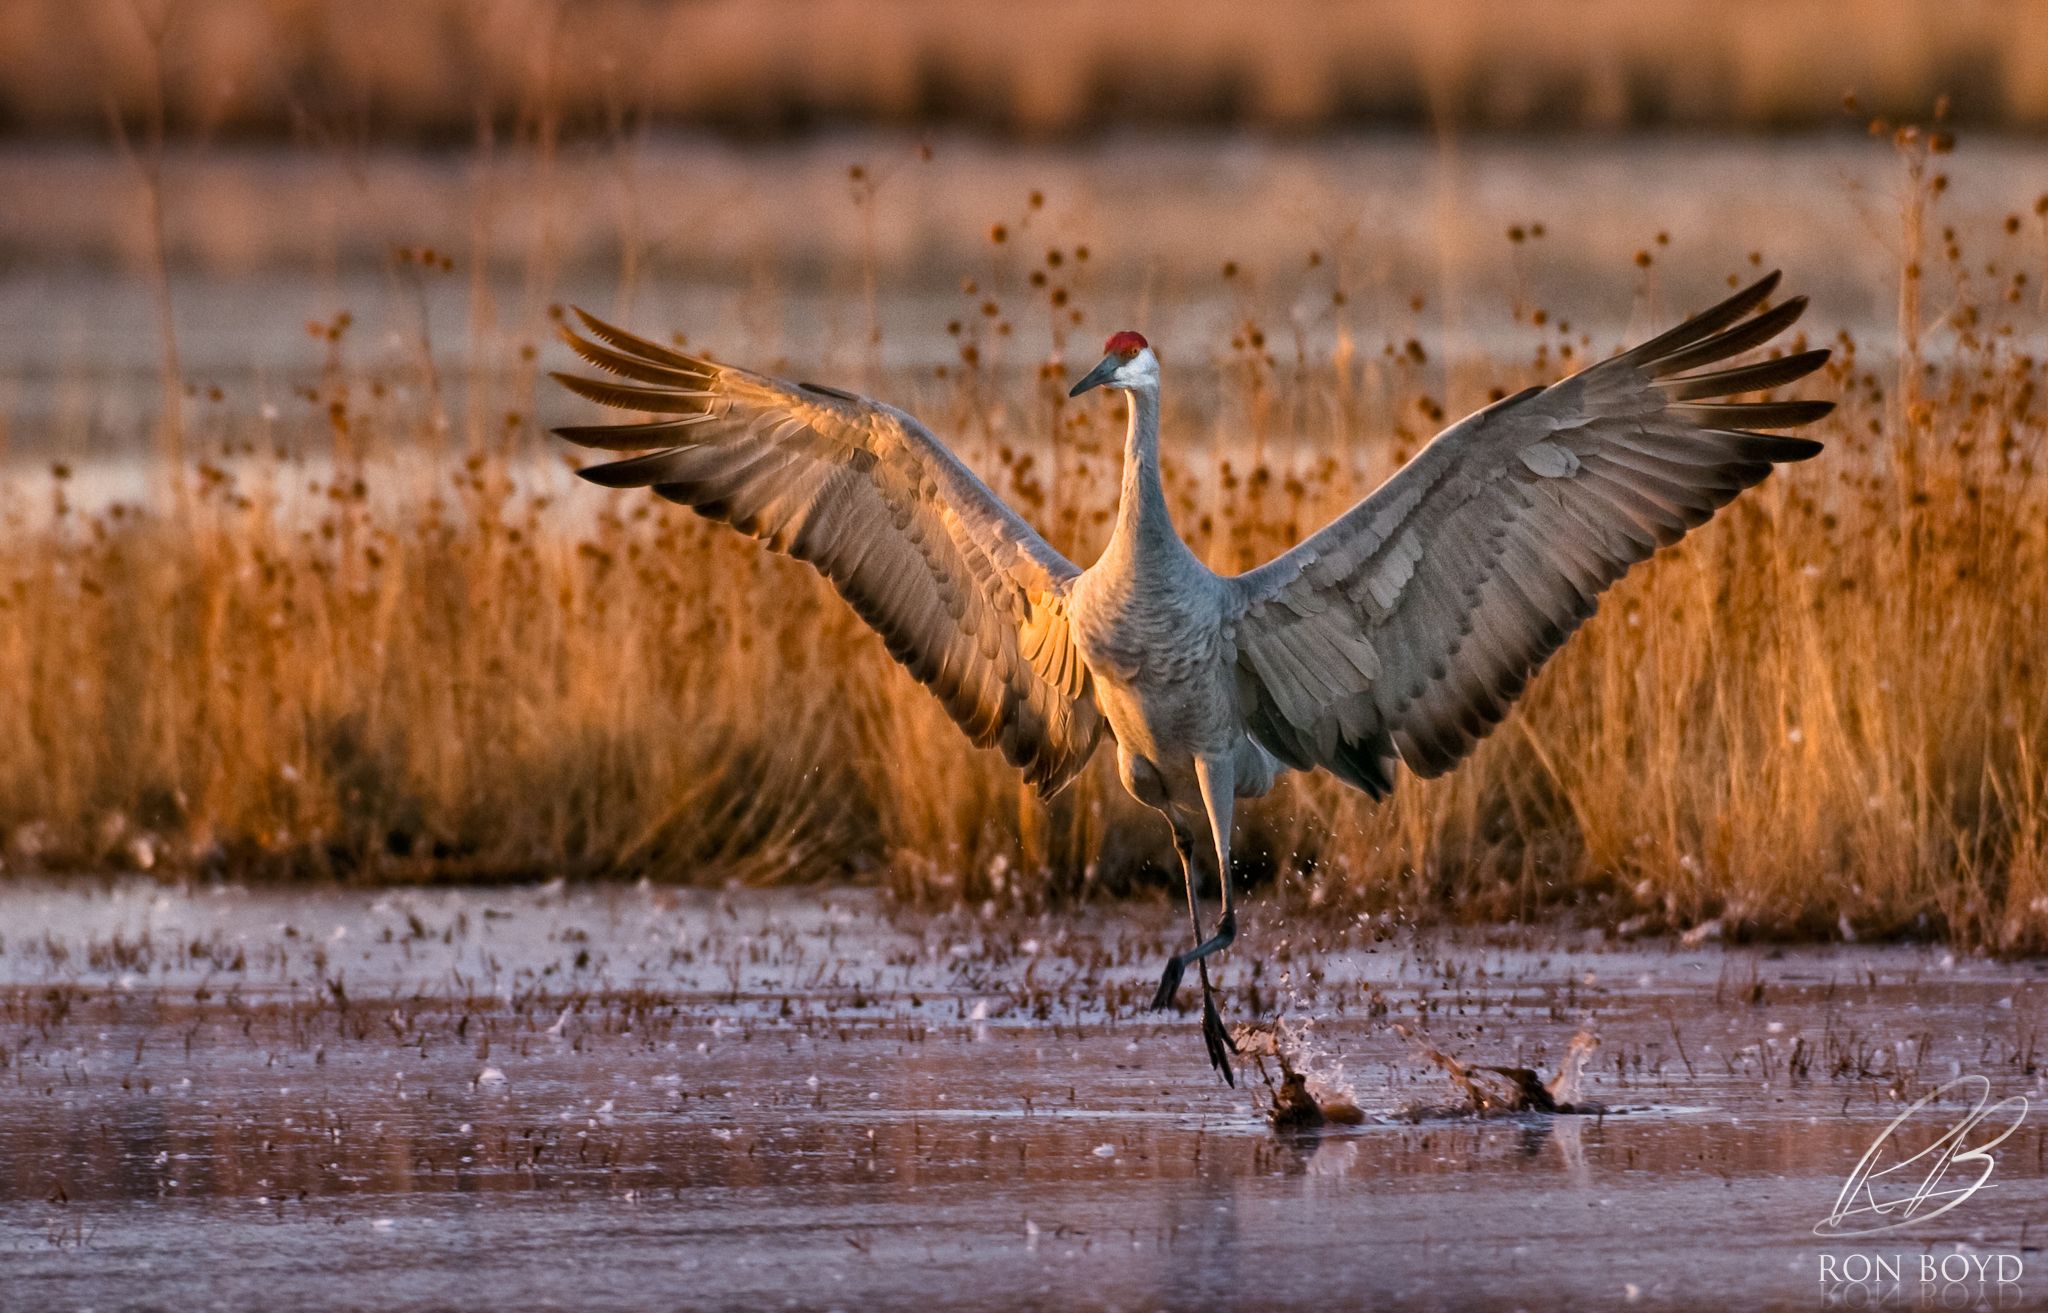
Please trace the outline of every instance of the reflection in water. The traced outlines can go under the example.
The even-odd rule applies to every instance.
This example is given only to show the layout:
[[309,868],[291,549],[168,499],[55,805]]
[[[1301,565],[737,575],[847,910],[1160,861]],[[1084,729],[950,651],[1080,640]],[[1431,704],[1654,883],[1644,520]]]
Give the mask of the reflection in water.
[[1166,1307],[1191,1308],[1214,1306],[1235,1292],[1246,1292],[1249,1273],[1244,1270],[1239,1242],[1238,1195],[1243,1183],[1223,1160],[1211,1158],[1172,1199],[1163,1215],[1173,1237],[1170,1261],[1161,1276],[1158,1298]]

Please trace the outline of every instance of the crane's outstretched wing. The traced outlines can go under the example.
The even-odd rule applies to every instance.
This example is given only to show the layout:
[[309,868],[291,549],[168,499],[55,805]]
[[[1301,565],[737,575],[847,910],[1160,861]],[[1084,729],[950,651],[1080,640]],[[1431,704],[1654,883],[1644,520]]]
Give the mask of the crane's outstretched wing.
[[582,358],[627,382],[554,374],[566,388],[602,404],[659,416],[650,422],[559,428],[556,434],[583,446],[650,453],[580,471],[582,478],[607,487],[646,487],[813,565],[884,639],[892,656],[932,690],[976,745],[995,746],[1048,794],[1068,783],[1088,761],[1103,727],[1085,667],[1069,636],[1065,605],[1077,568],[1049,545],[925,428],[901,411],[833,389],[782,381],[690,356],[624,332],[578,311],[590,341],[564,327],[563,336]]
[[1779,281],[1777,272],[1651,341],[1551,385],[1509,397],[1450,427],[1364,501],[1284,555],[1236,579],[1243,610],[1236,629],[1240,696],[1253,737],[1297,769],[1321,766],[1378,797],[1390,791],[1395,756],[1426,778],[1446,772],[1501,720],[1532,674],[1594,610],[1599,594],[1634,564],[1676,541],[1780,463],[1811,458],[1821,444],[1749,431],[1805,425],[1833,409],[1827,401],[1708,401],[1789,384],[1818,368],[1829,354],[1821,349],[1713,372],[1693,372],[1762,345],[1799,318],[1804,297],[1756,314]]

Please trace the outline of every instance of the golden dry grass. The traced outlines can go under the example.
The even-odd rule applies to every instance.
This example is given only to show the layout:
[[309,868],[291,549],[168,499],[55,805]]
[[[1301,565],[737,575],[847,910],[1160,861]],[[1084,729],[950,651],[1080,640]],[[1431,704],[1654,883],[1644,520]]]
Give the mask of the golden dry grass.
[[[72,509],[67,470],[11,498],[0,561],[0,829],[8,869],[121,867],[389,879],[588,873],[767,880],[858,873],[919,897],[974,900],[1118,886],[1167,855],[1159,825],[1120,794],[1109,759],[1048,808],[991,752],[975,752],[818,579],[666,504],[569,485],[530,425],[537,361],[511,379],[438,377],[422,359],[410,390],[348,363],[348,331],[335,324],[303,413],[324,442],[317,460],[272,455],[270,423],[193,403],[149,471],[162,494],[150,507]],[[1442,782],[1409,780],[1381,807],[1324,779],[1294,779],[1244,817],[1237,845],[1246,862],[1332,904],[1422,915],[1534,917],[1573,907],[1608,924],[1814,935],[1922,933],[2011,950],[2048,946],[2048,495],[2041,482],[2040,250],[2025,269],[1986,264],[1928,218],[1939,188],[1927,136],[1900,136],[1907,176],[1898,342],[1842,348],[1812,390],[1841,398],[1821,459],[1786,471],[1619,587],[1470,763]],[[1442,419],[1413,349],[1284,352],[1247,322],[1215,355],[1219,385],[1168,393],[1168,472],[1182,530],[1219,568],[1241,568],[1279,551],[1369,489]],[[1111,514],[1121,422],[1105,406],[1067,404],[1055,370],[1034,379],[992,369],[971,340],[952,369],[877,375],[871,388],[921,413],[1076,560],[1092,560]],[[1522,306],[1516,315],[1542,346],[1469,385],[1502,391],[1583,365],[1593,346]],[[447,437],[442,396],[467,389],[472,428]]]

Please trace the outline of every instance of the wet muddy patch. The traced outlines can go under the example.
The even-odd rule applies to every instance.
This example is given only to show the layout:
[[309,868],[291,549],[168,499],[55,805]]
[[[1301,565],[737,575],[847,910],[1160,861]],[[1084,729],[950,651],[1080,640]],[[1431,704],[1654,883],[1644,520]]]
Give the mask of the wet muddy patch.
[[[172,1283],[205,1305],[630,1307],[637,1305],[1095,1307],[1822,1307],[1823,1274],[1864,1249],[1813,1235],[1859,1157],[1912,1100],[1958,1075],[1983,1074],[1999,1094],[2038,1095],[2044,971],[1908,947],[1813,950],[1623,947],[1558,935],[1393,936],[1311,924],[1258,904],[1222,975],[1246,1077],[1231,1091],[1209,1073],[1194,1016],[1142,1011],[1178,923],[1166,907],[1110,907],[1028,921],[895,915],[865,896],[562,889],[305,894],[124,886],[15,887],[0,900],[0,1251],[26,1307],[145,1307]],[[2032,1290],[2048,1145],[2029,1122],[1996,1149],[1996,1186],[1898,1241],[1916,1253],[2014,1253]]]

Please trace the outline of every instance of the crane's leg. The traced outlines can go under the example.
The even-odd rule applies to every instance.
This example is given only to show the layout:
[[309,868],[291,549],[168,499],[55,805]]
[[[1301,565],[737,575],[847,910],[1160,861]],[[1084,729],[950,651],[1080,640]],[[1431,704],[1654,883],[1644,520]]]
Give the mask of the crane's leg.
[[1169,960],[1153,1007],[1169,1006],[1189,962],[1197,964],[1203,986],[1204,1008],[1204,1035],[1212,1062],[1230,1083],[1235,1084],[1226,1054],[1235,1050],[1220,1020],[1206,966],[1207,956],[1229,946],[1235,939],[1236,925],[1230,877],[1229,848],[1235,792],[1233,761],[1230,756],[1196,758],[1196,772],[1216,847],[1223,914],[1216,935],[1204,939],[1200,920],[1191,834],[1173,817],[1176,847],[1183,864],[1196,943],[1192,949]]
[[[1177,955],[1169,959],[1159,988],[1151,1005],[1157,1010],[1170,1006],[1181,982],[1188,960],[1196,961],[1202,985],[1204,1004],[1203,1033],[1212,1063],[1228,1084],[1234,1085],[1234,1074],[1227,1056],[1236,1050],[1224,1029],[1214,1002],[1213,988],[1203,959],[1189,955]],[[1176,852],[1182,864],[1195,940],[1199,944],[1203,939],[1198,896],[1198,876],[1195,864],[1194,836],[1187,826],[1169,813],[1168,818],[1172,827]]]
[[1236,783],[1233,757],[1227,756],[1197,758],[1196,773],[1202,791],[1216,849],[1222,913],[1215,935],[1195,948],[1192,953],[1198,960],[1230,946],[1236,937],[1236,922],[1231,877],[1230,851]]

